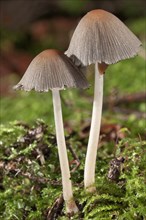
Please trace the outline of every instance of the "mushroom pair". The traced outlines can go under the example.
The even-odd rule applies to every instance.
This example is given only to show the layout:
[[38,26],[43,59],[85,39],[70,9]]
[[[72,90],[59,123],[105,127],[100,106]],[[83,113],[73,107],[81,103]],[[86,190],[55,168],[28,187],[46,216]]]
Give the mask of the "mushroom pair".
[[[88,83],[82,72],[74,65],[87,66],[95,62],[95,81],[94,96],[92,116],[91,126],[85,164],[84,185],[87,190],[93,192],[95,189],[95,171],[97,150],[98,144],[102,111],[103,93],[103,79],[104,73],[108,65],[113,64],[119,61],[135,56],[139,49],[141,43],[131,31],[116,17],[110,13],[103,10],[93,10],[84,16],[79,23],[72,37],[68,50],[66,51],[66,55],[56,50],[47,50],[39,54],[31,63],[22,79],[15,87],[17,89],[22,89],[28,91],[33,89],[40,92],[52,90],[53,100],[57,142],[62,176],[63,196],[66,203],[66,208],[68,213],[76,213],[78,210],[73,198],[72,187],[70,176],[69,166],[64,135],[61,105],[59,90],[72,87],[83,88],[88,88]],[[68,55],[73,61],[73,62],[67,57]]]
[[103,10],[98,9],[89,12],[83,17],[76,28],[74,32],[68,49],[66,52],[67,56],[71,57],[73,61],[76,65],[86,66],[95,63],[95,78],[94,95],[92,115],[91,125],[88,145],[87,149],[87,153],[85,162],[84,177],[84,185],[87,190],[92,192],[95,191],[95,174],[96,158],[99,139],[100,128],[102,111],[103,95],[103,79],[104,73],[108,65],[116,63],[119,61],[133,57],[137,54],[141,43],[138,39],[117,17],[112,14],[108,12]]
[[65,54],[57,50],[46,50],[36,56],[30,64],[24,75],[18,84],[13,88],[17,89],[21,89],[27,91],[34,90],[40,92],[47,92],[50,90],[52,91],[54,112],[55,124],[56,130],[56,134],[61,171],[63,191],[63,195],[66,205],[66,209],[67,213],[75,213],[79,211],[75,203],[73,196],[71,179],[68,159],[65,140],[63,124],[61,103],[59,91],[68,88],[81,88],[83,89],[88,87],[88,83],[85,77]]

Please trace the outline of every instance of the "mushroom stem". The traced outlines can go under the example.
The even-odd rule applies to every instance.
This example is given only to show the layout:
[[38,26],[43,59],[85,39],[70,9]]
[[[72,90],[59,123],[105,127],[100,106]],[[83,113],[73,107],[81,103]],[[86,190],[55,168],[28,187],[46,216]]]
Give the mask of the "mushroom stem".
[[63,193],[63,197],[65,201],[66,205],[66,209],[67,213],[75,213],[79,210],[78,209],[73,198],[72,185],[70,178],[70,174],[69,165],[68,159],[66,146],[64,132],[63,123],[62,112],[60,96],[59,91],[58,89],[53,89],[52,92],[53,99],[54,115],[56,131],[56,135],[58,148],[58,151],[60,163],[62,177]]
[[85,162],[84,181],[84,185],[86,190],[90,192],[94,192],[96,190],[95,185],[95,171],[96,161],[97,151],[99,139],[100,130],[101,120],[102,111],[103,97],[103,78],[104,74],[100,74],[98,66],[98,63],[96,63],[95,66],[95,78],[94,95],[93,106],[92,115],[91,126],[90,131],[88,144],[86,158]]

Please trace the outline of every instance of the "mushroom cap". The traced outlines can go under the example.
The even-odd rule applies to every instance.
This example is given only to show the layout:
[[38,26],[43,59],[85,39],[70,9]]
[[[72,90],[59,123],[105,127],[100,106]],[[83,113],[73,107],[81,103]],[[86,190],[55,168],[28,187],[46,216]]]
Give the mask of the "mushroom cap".
[[67,56],[71,57],[73,61],[77,65],[81,64],[86,66],[96,62],[100,63],[113,64],[121,60],[133,57],[138,53],[141,43],[137,37],[114,15],[106,11],[100,9],[96,9],[87,13],[80,21],[74,32],[68,50],[64,53],[68,55]]
[[89,85],[83,73],[79,71],[79,70],[66,55],[62,52],[57,50],[50,49],[44,51],[39,54],[33,59],[19,83],[13,88],[16,89],[21,89],[27,91],[33,90],[41,92],[46,92],[50,90],[57,89],[61,90],[66,88],[70,88],[74,87],[79,88],[87,88]]

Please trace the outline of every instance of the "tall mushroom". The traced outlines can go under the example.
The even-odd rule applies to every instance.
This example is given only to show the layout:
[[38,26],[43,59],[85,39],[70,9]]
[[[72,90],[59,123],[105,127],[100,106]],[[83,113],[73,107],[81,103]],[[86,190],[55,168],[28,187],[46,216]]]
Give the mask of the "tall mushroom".
[[95,170],[97,150],[99,138],[101,118],[102,111],[103,93],[103,74],[107,67],[109,65],[128,58],[134,57],[137,53],[141,44],[141,43],[137,38],[117,17],[110,13],[106,11],[100,9],[96,9],[86,14],[81,20],[75,30],[73,35],[68,49],[66,52],[67,56],[71,57],[73,61],[76,65],[81,65],[86,66],[95,63],[95,81],[94,96],[92,116],[90,132],[85,165],[84,182],[85,188],[90,191],[94,191],[95,189],[94,185],[95,181]]
[[40,92],[48,92],[50,89],[52,92],[53,100],[54,112],[56,131],[58,150],[62,177],[63,193],[64,201],[65,199],[67,213],[76,213],[78,210],[73,198],[72,185],[70,178],[70,173],[65,140],[64,133],[62,114],[60,95],[59,91],[64,89],[73,87],[78,88],[88,88],[88,83],[84,76],[71,61],[66,55],[59,51],[50,49],[51,50],[46,50],[41,53],[35,57],[29,66],[24,75],[18,84],[13,88],[17,89],[21,89],[27,91],[34,90]]

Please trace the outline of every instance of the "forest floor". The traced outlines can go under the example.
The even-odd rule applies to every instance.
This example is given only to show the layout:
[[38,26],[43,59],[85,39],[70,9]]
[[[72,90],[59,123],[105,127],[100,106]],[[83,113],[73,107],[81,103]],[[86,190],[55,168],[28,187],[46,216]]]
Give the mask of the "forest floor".
[[[145,61],[142,55],[110,66],[107,70],[105,75],[103,111],[98,152],[96,166],[96,184],[97,192],[92,195],[85,192],[83,185],[84,166],[89,133],[93,98],[94,73],[92,65],[87,71],[87,77],[91,85],[89,89],[83,91],[74,89],[62,91],[61,96],[63,112],[65,135],[71,171],[71,177],[73,184],[74,197],[79,208],[79,213],[71,217],[66,215],[64,204],[62,197],[62,187],[60,169],[55,133],[53,110],[51,93],[19,92],[12,91],[10,95],[1,98],[1,105],[0,154],[0,219],[7,220],[54,220],[52,219],[65,220],[69,219],[83,220],[97,219],[104,220],[112,219],[125,220],[144,220],[146,217],[146,211],[145,207],[146,201],[146,171],[145,167],[146,161],[146,105],[145,100],[146,96],[145,92],[146,88]],[[17,75],[12,76],[11,84],[18,82],[19,78]]]

